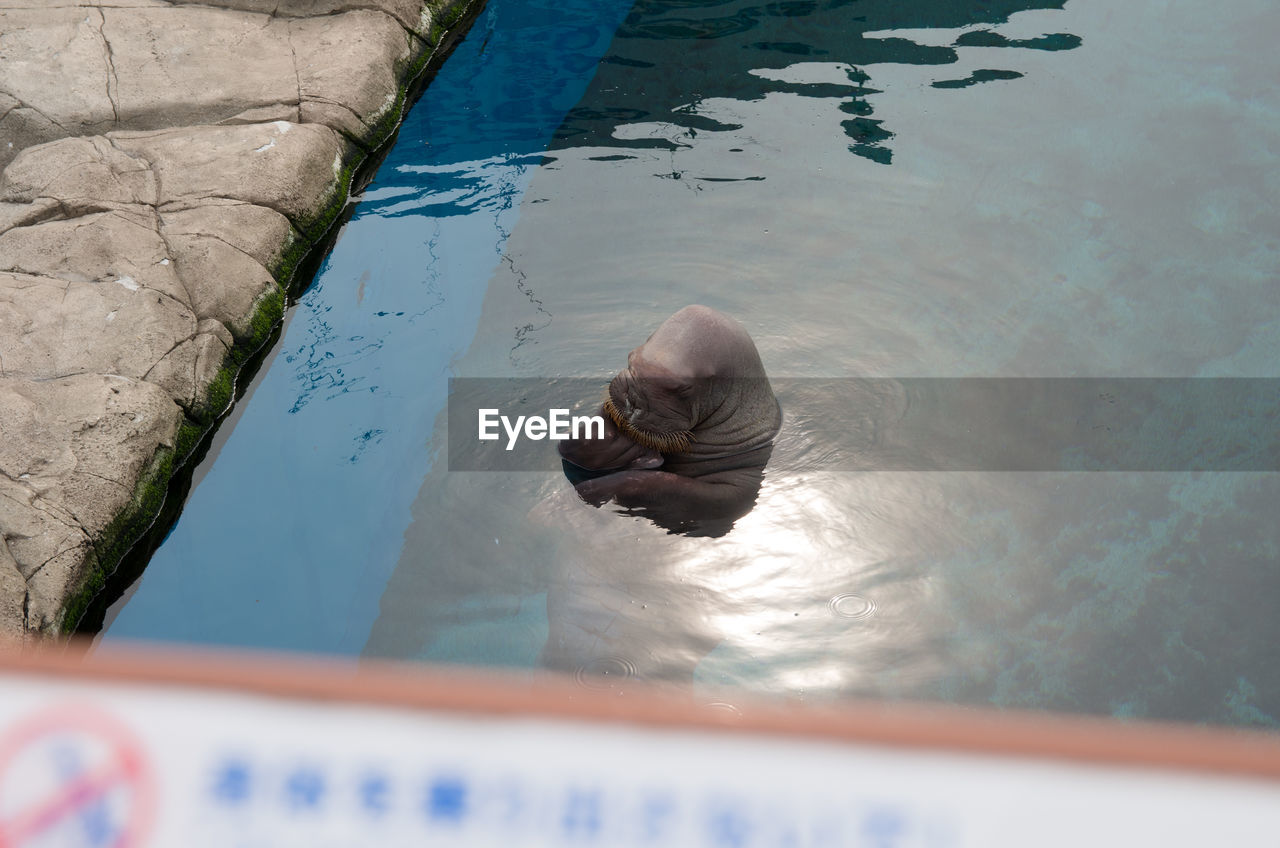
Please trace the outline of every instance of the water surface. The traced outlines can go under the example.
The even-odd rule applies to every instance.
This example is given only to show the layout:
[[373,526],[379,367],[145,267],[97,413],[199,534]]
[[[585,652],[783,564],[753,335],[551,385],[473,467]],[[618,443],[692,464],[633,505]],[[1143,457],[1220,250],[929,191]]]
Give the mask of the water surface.
[[[695,2],[532,4],[493,0],[416,108],[315,284],[299,303],[273,359],[170,536],[104,634],[566,671],[588,686],[625,687],[627,678],[668,681],[723,704],[737,691],[821,698],[864,694],[1273,727],[1280,718],[1279,638],[1280,477],[1273,472],[837,472],[819,434],[864,410],[786,377],[1277,377],[1280,360],[1280,101],[1276,19],[1263,0],[1236,0],[1213,8],[1148,0],[1132,3]],[[581,502],[558,473],[448,472],[443,412],[448,377],[607,378],[662,320],[688,302],[720,308],[749,328],[780,391],[785,421],[756,507],[721,538],[694,538]]]

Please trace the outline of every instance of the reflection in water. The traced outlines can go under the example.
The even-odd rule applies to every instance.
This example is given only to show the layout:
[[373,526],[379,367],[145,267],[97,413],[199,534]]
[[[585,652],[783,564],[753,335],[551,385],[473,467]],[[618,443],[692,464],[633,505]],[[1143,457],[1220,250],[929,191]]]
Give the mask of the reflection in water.
[[[893,131],[875,116],[870,97],[879,93],[865,67],[878,64],[946,65],[958,62],[957,48],[994,46],[1044,50],[1065,50],[1081,45],[1079,36],[1056,32],[1028,39],[1011,39],[988,29],[970,29],[945,46],[922,43],[904,35],[882,33],[923,28],[953,29],[1005,23],[1015,13],[1031,9],[1061,9],[1066,0],[960,3],[943,0],[905,3],[894,0],[714,0],[637,0],[604,59],[583,104],[571,111],[557,133],[552,147],[675,148],[688,145],[697,133],[739,130],[743,126],[715,119],[702,105],[713,97],[752,102],[780,92],[838,100],[851,153],[885,164],[891,162]],[[843,79],[818,81],[788,78],[784,70],[806,61],[840,69]],[[981,68],[962,80],[942,79],[933,84],[939,87],[960,87],[987,81],[1022,77],[1021,72]],[[640,139],[625,126],[652,128],[653,134]]]
[[598,522],[583,528],[579,515],[563,508],[559,519],[580,543],[585,531],[610,533],[605,551],[578,565],[571,550],[561,565],[568,568],[547,594],[551,634],[542,659],[547,666],[571,671],[591,664],[598,655],[628,657],[642,678],[821,697],[841,692],[896,697],[919,691],[963,663],[936,616],[948,602],[930,565],[962,537],[942,519],[935,528],[921,528],[916,519],[922,512],[941,511],[930,488],[886,477],[829,474],[792,459],[764,487],[758,508],[739,520],[730,534],[714,540],[659,537],[642,524],[614,533]]
[[[723,638],[708,612],[730,600],[725,594],[709,592],[683,558],[644,556],[643,546],[651,545],[667,554],[674,547],[689,556],[699,549],[698,540],[672,544],[663,530],[638,518],[620,522],[606,513],[592,512],[589,519],[571,502],[559,509],[543,506],[541,513],[567,531],[574,544],[559,552],[559,562],[547,587],[546,606],[549,633],[537,661],[542,667],[573,673],[583,685],[623,688],[616,671],[626,669],[625,676],[691,687],[698,664]],[[555,506],[560,499],[552,497],[548,503]]]
[[720,537],[731,531],[736,521],[751,511],[756,503],[772,447],[766,446],[736,456],[731,466],[723,465],[714,472],[694,474],[694,469],[683,467],[678,470],[636,469],[597,474],[587,473],[566,461],[564,467],[565,475],[584,502],[596,507],[613,503],[622,514],[643,517],[669,532],[693,536]]

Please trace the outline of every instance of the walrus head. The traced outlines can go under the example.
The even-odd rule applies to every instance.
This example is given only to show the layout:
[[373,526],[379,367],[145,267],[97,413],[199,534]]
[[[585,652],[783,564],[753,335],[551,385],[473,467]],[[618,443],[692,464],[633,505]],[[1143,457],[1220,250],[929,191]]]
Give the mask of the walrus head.
[[742,326],[727,316],[705,306],[691,305],[673,314],[640,346],[629,353],[628,364],[610,383],[603,408],[620,432],[638,444],[681,459],[702,460],[747,452],[770,443],[780,427],[781,413],[753,341]]
[[612,502],[629,514],[643,516],[671,532],[694,536],[721,536],[754,507],[782,414],[750,336],[739,323],[706,306],[687,306],[670,317],[639,347],[630,353],[627,366],[609,384],[602,411],[607,414],[604,438],[561,441],[559,449],[567,474],[579,496],[594,507]]

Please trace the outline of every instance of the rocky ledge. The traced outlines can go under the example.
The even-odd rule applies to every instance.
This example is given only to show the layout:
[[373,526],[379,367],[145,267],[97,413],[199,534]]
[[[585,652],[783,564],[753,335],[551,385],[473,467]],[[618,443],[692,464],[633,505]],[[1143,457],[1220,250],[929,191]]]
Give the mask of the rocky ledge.
[[462,21],[469,0],[106,0],[0,0],[0,309],[0,636],[23,641],[68,631],[160,509],[171,477],[230,404],[237,373],[279,322],[298,262],[319,243],[346,204],[352,172],[395,131],[410,83],[428,64],[450,28]]

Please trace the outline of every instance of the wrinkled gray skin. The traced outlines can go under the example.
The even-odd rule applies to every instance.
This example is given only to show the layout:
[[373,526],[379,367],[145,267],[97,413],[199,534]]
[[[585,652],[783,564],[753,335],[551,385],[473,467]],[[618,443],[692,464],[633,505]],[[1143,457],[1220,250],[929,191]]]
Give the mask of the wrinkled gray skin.
[[[608,391],[616,411],[635,434],[634,439],[607,419],[605,440],[570,440],[559,443],[563,459],[584,470],[605,474],[576,482],[578,494],[596,507],[611,501],[629,511],[645,515],[671,531],[700,535],[721,535],[754,506],[773,441],[781,425],[781,412],[750,334],[736,321],[708,307],[694,305],[683,308],[666,321],[641,346],[629,353],[628,366],[611,381]],[[687,446],[662,451],[637,443],[636,439],[660,443],[683,431],[691,435]]]

